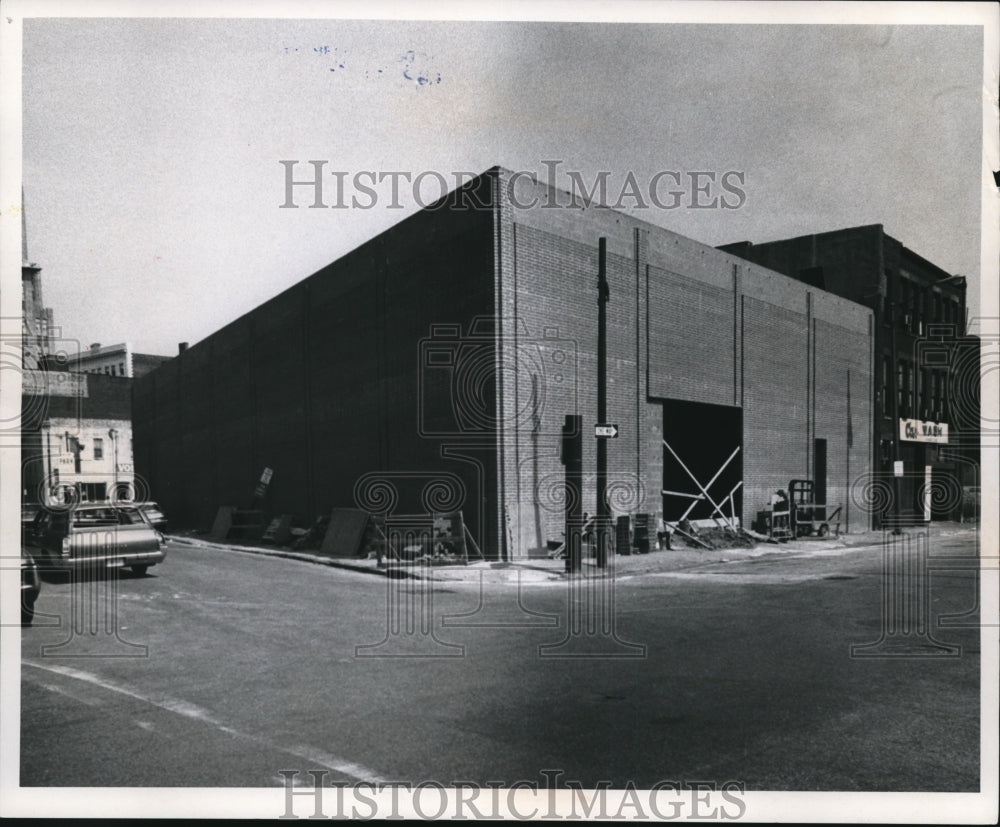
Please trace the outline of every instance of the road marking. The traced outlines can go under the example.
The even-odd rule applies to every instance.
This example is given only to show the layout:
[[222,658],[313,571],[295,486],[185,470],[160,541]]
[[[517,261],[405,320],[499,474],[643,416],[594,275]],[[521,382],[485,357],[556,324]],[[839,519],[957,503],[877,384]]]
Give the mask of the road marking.
[[[203,708],[185,701],[165,696],[154,698],[144,695],[129,688],[84,671],[54,664],[44,664],[24,659],[22,665],[79,680],[134,699],[170,712],[208,724],[229,735],[293,755],[310,763],[310,769],[329,769],[360,781],[383,782],[383,778],[376,772],[362,765],[307,745],[282,745],[265,738],[238,731],[220,721]],[[63,689],[60,694],[70,694]]]
[[76,701],[92,707],[101,706],[98,702],[91,699],[80,697],[63,688],[51,683],[45,682],[40,682],[40,686],[49,691],[64,696]]
[[823,574],[799,574],[770,571],[750,572],[741,572],[703,571],[701,572],[660,572],[648,574],[650,578],[658,578],[680,580],[699,580],[728,585],[797,583],[821,579]]

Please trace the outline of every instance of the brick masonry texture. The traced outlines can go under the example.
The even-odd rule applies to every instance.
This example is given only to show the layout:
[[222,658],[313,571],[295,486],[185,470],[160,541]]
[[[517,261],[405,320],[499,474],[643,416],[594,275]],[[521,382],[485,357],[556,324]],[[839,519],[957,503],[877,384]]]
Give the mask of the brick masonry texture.
[[[295,514],[305,523],[335,507],[358,506],[357,486],[364,480],[384,482],[395,490],[395,514],[424,514],[435,481],[458,479],[468,499],[457,504],[477,537],[495,536],[498,531],[483,507],[495,478],[495,429],[455,422],[452,389],[455,368],[421,364],[422,343],[431,337],[433,324],[454,324],[464,337],[473,317],[493,317],[493,218],[490,209],[423,210],[255,309],[135,382],[134,405],[136,463],[167,512],[180,525],[208,526],[219,505],[249,506],[255,484],[265,466],[274,470],[266,505],[269,512]],[[479,406],[491,411],[496,401],[491,387]],[[489,196],[491,181],[484,179],[477,183]],[[442,456],[446,445],[454,452],[469,456]],[[445,348],[454,351],[459,343],[449,339]]]
[[[871,388],[870,311],[857,305],[680,236],[601,207],[525,208],[501,205],[501,306],[531,342],[553,327],[572,345],[577,369],[572,382],[537,377],[535,396],[544,400],[534,422],[509,422],[504,434],[501,482],[515,554],[562,537],[560,429],[565,413],[582,414],[584,426],[584,511],[596,513],[595,459],[598,238],[608,238],[608,420],[620,426],[621,436],[608,444],[609,500],[613,513],[663,512],[663,437],[689,462],[704,439],[728,440],[737,448],[740,434],[683,433],[664,421],[662,402],[667,399],[742,407],[742,507],[737,515],[748,523],[790,479],[811,477],[814,439],[827,439],[828,502],[849,508],[855,528],[868,527],[868,515],[850,502],[851,481],[869,471]],[[518,178],[515,204],[526,204],[560,197],[547,188]],[[524,399],[530,379],[521,375],[518,382],[504,382],[505,398]],[[847,373],[851,383],[852,448],[848,449]],[[510,336],[500,347],[521,348],[525,339]],[[729,492],[711,489],[716,500]]]

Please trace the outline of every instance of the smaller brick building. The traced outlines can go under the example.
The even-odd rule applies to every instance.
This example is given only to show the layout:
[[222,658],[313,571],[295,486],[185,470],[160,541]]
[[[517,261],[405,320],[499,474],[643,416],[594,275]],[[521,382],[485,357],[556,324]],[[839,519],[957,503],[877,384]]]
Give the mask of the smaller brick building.
[[132,454],[131,379],[102,375],[82,375],[61,371],[26,371],[22,381],[22,500],[27,504],[59,504],[73,502],[129,501],[146,498],[146,487],[136,484]]
[[134,378],[150,372],[172,357],[157,355],[136,353],[129,342],[111,345],[91,344],[89,348],[69,357],[68,369],[76,373],[101,374]]
[[[719,248],[871,308],[874,320],[873,466],[882,490],[876,524],[897,518],[908,524],[934,519],[955,519],[960,513],[963,487],[979,485],[979,339],[966,333],[966,279],[939,268],[885,233],[882,225],[875,224],[756,244],[744,241]],[[897,477],[898,463],[902,463],[902,476]],[[890,491],[888,481],[899,487]]]

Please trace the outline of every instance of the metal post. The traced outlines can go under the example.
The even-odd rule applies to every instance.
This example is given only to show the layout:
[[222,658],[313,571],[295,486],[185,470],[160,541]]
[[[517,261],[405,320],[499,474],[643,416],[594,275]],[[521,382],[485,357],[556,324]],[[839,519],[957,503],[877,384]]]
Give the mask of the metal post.
[[[609,287],[606,276],[606,238],[602,236],[599,240],[598,307],[597,384],[597,399],[598,405],[597,422],[602,424],[607,422],[607,380],[606,371],[607,353],[606,308],[609,298]],[[607,439],[598,437],[596,448],[596,501],[597,525],[596,529],[597,553],[597,568],[605,568],[607,564],[607,540],[609,513],[606,497],[607,473]]]
[[118,463],[117,430],[113,428],[109,430],[109,435],[112,441],[113,451],[113,483],[111,495],[108,497],[108,501],[117,503],[118,486]]
[[562,460],[565,467],[564,533],[565,541],[565,569],[567,573],[579,573],[582,567],[582,532],[583,528],[582,511],[582,415],[566,415],[563,429]]
[[900,477],[896,475],[895,463],[900,460],[899,409],[899,400],[903,390],[901,379],[906,379],[900,376],[897,348],[897,334],[896,303],[892,303],[893,311],[891,317],[891,355],[892,361],[890,368],[894,381],[891,386],[893,390],[892,408],[893,412],[892,438],[893,452],[892,487],[894,520],[893,534],[901,535],[901,488]]

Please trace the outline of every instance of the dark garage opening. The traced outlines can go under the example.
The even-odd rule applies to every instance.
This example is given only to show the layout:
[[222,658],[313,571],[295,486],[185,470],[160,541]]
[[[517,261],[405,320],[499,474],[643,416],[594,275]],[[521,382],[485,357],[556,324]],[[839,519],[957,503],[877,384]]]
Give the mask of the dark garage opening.
[[[674,400],[663,400],[664,438],[670,447],[663,445],[663,512],[665,521],[679,520],[693,503],[695,507],[686,515],[689,520],[712,518],[714,508],[710,500],[702,495],[693,475],[728,518],[731,511],[728,497],[735,487],[731,512],[739,519],[742,511],[742,486],[736,487],[742,479],[742,408]],[[719,471],[737,448],[740,449],[719,474]]]

